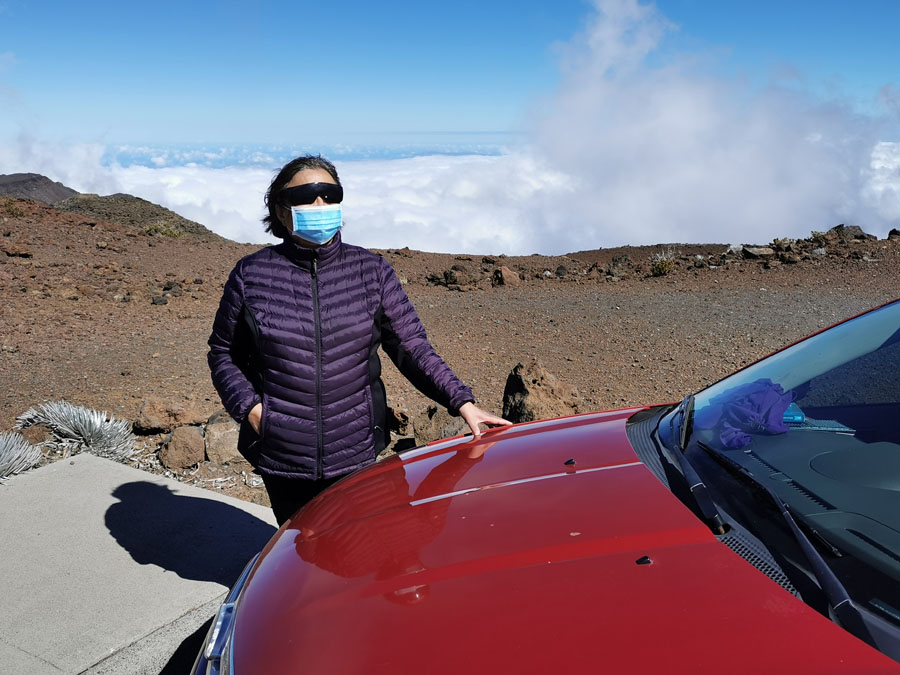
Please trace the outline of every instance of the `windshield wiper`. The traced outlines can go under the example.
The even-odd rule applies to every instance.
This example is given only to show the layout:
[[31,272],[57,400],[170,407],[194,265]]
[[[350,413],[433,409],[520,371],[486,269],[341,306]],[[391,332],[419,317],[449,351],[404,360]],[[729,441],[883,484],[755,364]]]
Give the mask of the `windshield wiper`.
[[761,481],[746,468],[724,453],[718,452],[701,441],[697,441],[698,446],[713,457],[728,464],[769,495],[788,525],[809,564],[810,568],[827,600],[837,623],[853,634],[875,647],[875,643],[859,611],[853,603],[847,591],[824,559],[798,525],[787,504],[768,486]]
[[[679,447],[672,452],[689,487],[689,490],[707,523],[715,534],[725,534],[725,528],[718,510],[709,494],[707,489],[691,463],[683,453],[690,438],[690,431],[693,424],[694,402],[694,396],[690,394],[684,398],[676,412],[670,420],[670,438],[678,438]],[[673,429],[676,418],[680,418],[681,422],[676,436]]]

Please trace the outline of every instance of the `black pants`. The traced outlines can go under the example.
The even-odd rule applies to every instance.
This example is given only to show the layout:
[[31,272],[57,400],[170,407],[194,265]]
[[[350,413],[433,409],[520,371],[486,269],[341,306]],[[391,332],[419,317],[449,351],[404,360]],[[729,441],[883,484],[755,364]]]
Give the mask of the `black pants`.
[[279,527],[291,517],[298,510],[325,489],[344,476],[314,480],[282,477],[261,473],[262,478],[269,497],[274,514]]

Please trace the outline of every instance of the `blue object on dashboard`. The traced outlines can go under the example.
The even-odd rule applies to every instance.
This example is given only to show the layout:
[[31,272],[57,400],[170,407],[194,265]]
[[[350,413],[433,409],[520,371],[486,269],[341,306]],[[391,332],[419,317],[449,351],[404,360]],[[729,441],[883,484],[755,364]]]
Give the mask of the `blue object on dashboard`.
[[783,422],[790,424],[802,424],[805,422],[806,416],[800,408],[795,402],[792,402],[785,411],[783,417]]

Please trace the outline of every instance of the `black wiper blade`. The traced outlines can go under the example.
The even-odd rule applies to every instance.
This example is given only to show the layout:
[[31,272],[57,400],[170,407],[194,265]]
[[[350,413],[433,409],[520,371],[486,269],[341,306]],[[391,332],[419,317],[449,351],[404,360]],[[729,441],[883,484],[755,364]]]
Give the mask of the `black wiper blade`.
[[809,563],[812,572],[826,597],[837,623],[861,639],[874,646],[874,642],[858,610],[853,604],[847,591],[824,559],[798,525],[786,503],[767,485],[762,482],[747,469],[726,454],[718,452],[701,441],[697,441],[698,446],[712,456],[727,463],[768,494],[780,512]]
[[835,557],[843,557],[844,553],[835,546],[813,525],[809,521],[803,514],[795,513],[791,506],[785,505],[788,511],[798,524],[810,534],[825,548]]
[[681,417],[681,425],[679,431],[679,446],[682,453],[685,451],[693,428],[694,404],[694,394],[690,394],[683,399],[681,406],[682,410]]
[[679,449],[683,452],[687,445],[689,439],[693,424],[694,398],[693,394],[688,394],[674,409],[668,421],[668,437],[672,443],[677,443]]
[[[688,395],[679,406],[679,413],[670,419],[670,425],[674,425],[676,417],[682,420],[678,431],[679,447],[670,453],[674,455],[682,473],[689,486],[689,490],[707,523],[716,534],[725,534],[725,528],[721,517],[705,485],[690,462],[684,454],[684,450],[690,437],[690,429],[692,425],[694,405],[694,395]],[[672,432],[671,437],[677,437]]]

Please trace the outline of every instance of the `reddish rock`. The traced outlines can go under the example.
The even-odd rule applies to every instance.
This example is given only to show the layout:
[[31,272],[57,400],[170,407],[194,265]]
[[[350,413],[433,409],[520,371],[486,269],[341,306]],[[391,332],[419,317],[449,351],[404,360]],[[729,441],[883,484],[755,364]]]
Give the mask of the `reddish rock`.
[[206,427],[205,442],[206,456],[208,460],[220,465],[233,463],[244,459],[238,451],[239,426],[229,418],[225,418]]
[[194,404],[183,404],[152,397],[145,399],[142,403],[139,414],[133,425],[135,431],[142,434],[166,432],[183,425],[200,425],[206,422],[209,413]]
[[204,460],[205,453],[204,438],[200,428],[192,426],[183,426],[175,429],[166,445],[160,450],[159,459],[164,466],[170,469],[183,469],[198,464]]
[[494,286],[513,286],[513,287],[521,285],[521,279],[518,274],[506,266],[501,266],[494,270],[492,279]]
[[29,258],[33,257],[33,252],[27,247],[10,242],[0,242],[0,253],[4,253],[7,257],[14,257]]

